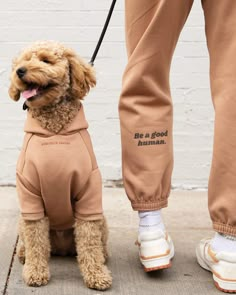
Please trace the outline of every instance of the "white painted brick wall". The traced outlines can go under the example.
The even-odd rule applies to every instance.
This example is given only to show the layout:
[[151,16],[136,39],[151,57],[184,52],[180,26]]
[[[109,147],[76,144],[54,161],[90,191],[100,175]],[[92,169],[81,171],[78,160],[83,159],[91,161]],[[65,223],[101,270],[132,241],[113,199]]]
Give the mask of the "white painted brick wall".
[[[30,42],[40,39],[51,39],[61,41],[77,50],[79,54],[87,60],[89,60],[95,46],[100,33],[111,2],[107,0],[48,0],[44,1],[38,0],[9,0],[0,2],[0,134],[0,184],[15,184],[15,165],[22,141],[23,133],[23,125],[26,114],[21,109],[23,103],[14,103],[8,97],[7,91],[9,83],[9,76],[12,57],[23,47]],[[172,181],[174,186],[203,187],[207,186],[211,158],[213,127],[213,109],[209,90],[208,67],[208,56],[205,39],[203,14],[199,0],[195,0],[192,11],[180,38],[173,61],[171,78],[172,92],[174,104],[174,123],[175,167]],[[120,136],[118,114],[118,101],[120,92],[122,75],[126,62],[126,54],[124,40],[124,0],[117,0],[116,7],[105,39],[95,64],[97,72],[98,83],[96,89],[92,90],[85,103],[85,109],[95,150],[104,179],[121,179],[121,159]]]

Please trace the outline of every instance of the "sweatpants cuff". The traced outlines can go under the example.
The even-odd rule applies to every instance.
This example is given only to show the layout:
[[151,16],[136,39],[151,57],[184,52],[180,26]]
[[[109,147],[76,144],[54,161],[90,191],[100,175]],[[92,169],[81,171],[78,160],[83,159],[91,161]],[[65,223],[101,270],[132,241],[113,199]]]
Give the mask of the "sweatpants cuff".
[[218,232],[221,233],[229,235],[236,236],[236,227],[235,227],[228,225],[220,223],[214,222],[213,225],[213,229]]
[[78,219],[86,221],[90,221],[101,220],[105,217],[104,216],[101,212],[101,214],[86,215],[80,214],[76,214],[75,218]]
[[154,203],[131,203],[131,205],[134,211],[150,211],[159,210],[168,206],[168,201],[166,200],[162,200]]

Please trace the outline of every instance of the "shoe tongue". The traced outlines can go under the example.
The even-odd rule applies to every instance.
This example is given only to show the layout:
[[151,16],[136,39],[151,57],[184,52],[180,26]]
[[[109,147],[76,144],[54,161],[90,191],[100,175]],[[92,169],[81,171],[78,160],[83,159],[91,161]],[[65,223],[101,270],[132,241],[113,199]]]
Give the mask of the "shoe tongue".
[[22,95],[26,100],[38,94],[38,87],[30,89],[29,89],[22,92]]

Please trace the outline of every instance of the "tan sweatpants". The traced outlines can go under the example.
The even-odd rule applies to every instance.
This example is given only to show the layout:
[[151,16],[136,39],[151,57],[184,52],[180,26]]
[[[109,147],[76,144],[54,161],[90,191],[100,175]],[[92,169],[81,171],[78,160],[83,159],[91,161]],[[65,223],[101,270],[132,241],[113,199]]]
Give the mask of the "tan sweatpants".
[[[167,206],[168,196],[170,192],[173,163],[173,142],[172,138],[173,112],[169,82],[170,63],[179,35],[193,4],[193,0],[125,0],[126,41],[128,62],[124,72],[119,107],[121,129],[123,173],[124,184],[126,192],[134,210],[156,210]],[[211,170],[209,180],[209,208],[214,230],[227,234],[236,235],[236,0],[203,0],[202,3],[205,17],[207,42],[210,58],[210,77],[213,102],[215,113],[214,145]]]

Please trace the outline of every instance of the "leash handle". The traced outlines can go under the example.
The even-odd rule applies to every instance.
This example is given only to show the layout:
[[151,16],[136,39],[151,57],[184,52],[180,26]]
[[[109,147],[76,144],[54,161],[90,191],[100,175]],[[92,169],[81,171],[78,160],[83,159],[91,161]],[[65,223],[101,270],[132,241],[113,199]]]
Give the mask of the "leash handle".
[[100,48],[102,42],[108,26],[109,24],[110,19],[112,15],[116,1],[117,0],[113,0],[108,13],[104,26],[99,39],[93,54],[90,61],[89,62],[90,65],[93,66],[98,52]]

